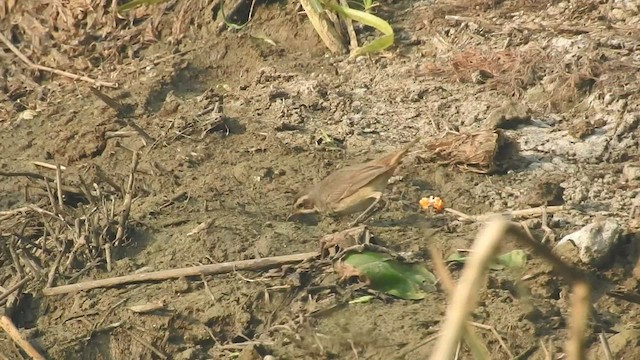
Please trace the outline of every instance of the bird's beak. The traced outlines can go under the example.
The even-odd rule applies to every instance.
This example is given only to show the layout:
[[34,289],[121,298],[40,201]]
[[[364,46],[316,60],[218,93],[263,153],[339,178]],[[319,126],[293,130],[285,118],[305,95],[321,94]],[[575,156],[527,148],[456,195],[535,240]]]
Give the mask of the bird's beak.
[[299,210],[301,209],[296,209],[292,210],[290,214],[287,216],[286,221],[289,221],[296,218],[300,216],[304,216],[312,214],[316,214],[320,211],[318,209],[314,207],[313,209],[305,209]]

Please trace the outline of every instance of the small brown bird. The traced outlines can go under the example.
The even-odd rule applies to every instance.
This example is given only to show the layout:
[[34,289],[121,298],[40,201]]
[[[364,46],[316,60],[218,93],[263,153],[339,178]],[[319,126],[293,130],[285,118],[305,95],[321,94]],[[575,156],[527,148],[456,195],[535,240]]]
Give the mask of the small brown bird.
[[352,226],[366,219],[377,204],[381,203],[383,192],[396,169],[400,164],[402,159],[413,146],[418,142],[419,137],[401,149],[366,163],[347,166],[337,170],[326,177],[321,181],[308,188],[297,196],[288,219],[297,215],[315,213],[330,213],[340,215],[346,215],[361,212],[357,219],[353,222]]

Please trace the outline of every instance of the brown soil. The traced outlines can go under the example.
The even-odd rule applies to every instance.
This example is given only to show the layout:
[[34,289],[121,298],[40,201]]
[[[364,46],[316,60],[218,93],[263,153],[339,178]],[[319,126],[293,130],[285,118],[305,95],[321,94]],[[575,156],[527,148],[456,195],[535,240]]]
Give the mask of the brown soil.
[[[628,221],[638,179],[624,179],[621,169],[637,160],[638,66],[637,54],[640,16],[631,3],[623,9],[596,1],[570,2],[501,1],[443,2],[383,1],[376,11],[396,29],[396,44],[387,53],[354,59],[329,55],[305,16],[297,13],[296,2],[258,3],[247,28],[216,33],[215,2],[177,1],[130,15],[131,23],[113,18],[108,6],[96,0],[98,15],[89,26],[85,2],[73,1],[70,27],[46,23],[47,1],[35,15],[20,4],[3,17],[1,29],[32,61],[120,84],[117,89],[101,89],[125,107],[119,114],[90,92],[89,84],[30,69],[6,49],[0,56],[0,172],[38,172],[55,179],[55,171],[34,167],[31,160],[65,165],[64,184],[80,188],[80,178],[101,188],[108,208],[121,212],[122,195],[98,176],[96,165],[119,186],[126,189],[133,149],[141,150],[126,241],[114,248],[112,270],[82,254],[67,266],[65,255],[54,285],[129,274],[142,269],[155,270],[313,251],[324,234],[345,229],[352,218],[321,217],[316,225],[286,220],[296,192],[340,166],[372,158],[420,135],[426,142],[451,131],[474,131],[495,126],[489,115],[510,99],[527,106],[532,118],[545,123],[551,132],[538,132],[539,146],[528,146],[531,135],[520,127],[509,128],[508,135],[521,142],[522,158],[507,171],[488,176],[428,162],[424,146],[418,145],[406,159],[386,193],[387,207],[367,222],[377,242],[430,264],[427,248],[435,244],[446,254],[469,247],[480,225],[463,223],[450,216],[418,212],[419,198],[440,195],[449,207],[471,214],[527,207],[541,180],[564,184],[566,204],[581,207],[582,213],[558,214],[549,222],[558,238],[579,228],[595,214],[618,218],[627,231],[613,262],[594,272],[628,291],[638,291],[633,269],[635,233]],[[0,217],[0,285],[7,289],[19,279],[8,248],[25,246],[43,269],[40,279],[29,281],[11,317],[27,338],[50,359],[251,359],[271,355],[278,359],[390,359],[436,333],[445,311],[446,295],[440,290],[417,302],[381,297],[364,304],[347,304],[366,291],[354,284],[338,284],[332,271],[309,264],[266,272],[247,272],[133,285],[48,297],[41,294],[58,250],[51,241],[47,252],[24,244],[43,237],[43,216]],[[531,255],[523,282],[508,272],[492,271],[473,320],[496,328],[512,354],[520,359],[545,359],[545,350],[560,358],[566,340],[569,286],[541,260]],[[637,323],[638,305],[602,295],[606,289],[597,289],[587,344],[592,359],[604,359],[597,333],[617,334]],[[36,204],[50,210],[48,194],[25,177],[0,176],[0,211]],[[570,156],[543,145],[547,140],[587,125],[591,131],[572,138]],[[611,342],[618,359],[640,358],[637,336]],[[132,129],[125,124],[129,117],[156,141],[145,146],[140,136],[110,137],[111,132]],[[509,359],[491,331],[477,330],[495,359]],[[606,146],[592,157],[579,153],[581,142],[591,150],[602,129],[612,129]],[[1,358],[26,359],[9,338],[0,333]],[[163,300],[166,310],[138,315],[127,307]],[[73,240],[74,226],[53,222],[58,239]],[[433,342],[407,353],[406,359],[426,359]],[[45,35],[28,21],[38,22],[58,36]],[[535,235],[542,237],[539,218],[529,221]],[[186,234],[208,220],[209,228],[193,235]],[[217,103],[223,115],[202,111]],[[326,133],[337,146],[322,143]],[[376,34],[362,29],[362,40]],[[471,358],[464,345],[460,359]],[[96,42],[97,32],[104,31],[104,41]],[[505,243],[503,252],[517,247],[512,243]]]

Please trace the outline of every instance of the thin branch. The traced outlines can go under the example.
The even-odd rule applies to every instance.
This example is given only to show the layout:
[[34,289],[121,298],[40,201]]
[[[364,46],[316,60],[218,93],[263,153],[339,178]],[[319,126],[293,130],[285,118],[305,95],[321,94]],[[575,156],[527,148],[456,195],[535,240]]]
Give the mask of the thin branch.
[[235,270],[261,270],[281,266],[287,264],[300,262],[318,256],[319,252],[297,254],[255,259],[245,260],[182,268],[143,273],[90,281],[56,287],[43,289],[43,294],[47,296],[78,292],[99,288],[108,288],[126,284],[159,281],[184,277],[205,275],[229,273]]
[[16,291],[30,280],[30,278],[29,277],[25,277],[14,285],[7,289],[4,293],[0,295],[0,302],[9,296]]
[[526,209],[505,211],[503,212],[488,213],[479,215],[469,215],[451,208],[445,208],[444,211],[448,212],[464,220],[476,222],[483,222],[488,221],[494,218],[503,216],[511,218],[536,216],[549,213],[553,213],[570,209],[566,206],[547,206],[543,207],[538,207]]
[[614,360],[614,358],[611,352],[608,341],[605,334],[601,332],[599,335],[599,339],[601,343],[603,351],[605,355],[606,360]]

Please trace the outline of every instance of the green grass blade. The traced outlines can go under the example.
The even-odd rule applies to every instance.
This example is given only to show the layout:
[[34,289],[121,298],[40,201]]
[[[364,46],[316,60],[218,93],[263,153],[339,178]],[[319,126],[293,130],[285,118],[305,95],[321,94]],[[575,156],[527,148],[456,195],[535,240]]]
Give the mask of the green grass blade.
[[375,15],[362,11],[342,6],[329,2],[325,4],[332,10],[338,12],[351,19],[358,22],[371,27],[375,28],[381,32],[386,35],[392,35],[394,32],[392,28],[388,22]]
[[366,54],[381,51],[392,45],[394,42],[394,33],[393,29],[388,22],[372,14],[362,11],[338,5],[329,0],[324,2],[324,5],[329,9],[360,23],[374,28],[383,33],[383,35],[367,44],[354,50],[351,57],[355,57]]
[[370,42],[354,50],[353,54],[350,56],[355,57],[367,54],[381,51],[392,45],[394,42],[394,34],[385,35]]

